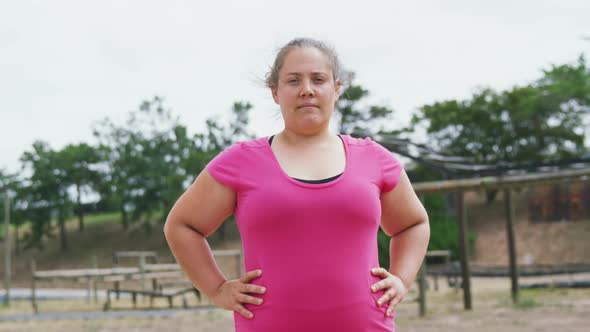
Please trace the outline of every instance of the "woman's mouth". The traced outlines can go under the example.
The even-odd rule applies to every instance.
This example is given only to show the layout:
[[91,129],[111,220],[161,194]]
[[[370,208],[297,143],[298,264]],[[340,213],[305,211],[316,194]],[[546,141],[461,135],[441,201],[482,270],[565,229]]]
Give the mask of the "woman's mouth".
[[299,108],[318,108],[318,106],[313,104],[303,104],[298,107]]

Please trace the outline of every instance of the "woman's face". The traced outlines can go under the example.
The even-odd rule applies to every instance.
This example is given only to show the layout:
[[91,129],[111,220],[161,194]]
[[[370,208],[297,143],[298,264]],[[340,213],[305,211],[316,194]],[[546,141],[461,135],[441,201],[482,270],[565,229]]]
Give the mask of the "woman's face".
[[333,79],[332,69],[326,55],[314,47],[298,47],[291,50],[286,56],[282,67],[279,72],[277,85],[271,89],[274,101],[280,106],[286,127],[293,128],[304,131],[312,130],[327,126],[340,92],[340,82]]

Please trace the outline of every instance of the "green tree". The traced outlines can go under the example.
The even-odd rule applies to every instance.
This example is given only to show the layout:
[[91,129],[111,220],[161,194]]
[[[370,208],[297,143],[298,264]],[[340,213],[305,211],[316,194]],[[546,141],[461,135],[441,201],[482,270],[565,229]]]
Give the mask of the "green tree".
[[361,105],[365,97],[369,96],[369,92],[360,85],[350,84],[341,94],[339,99],[336,104],[335,109],[339,133],[348,134],[355,136],[373,136],[378,133],[399,133],[399,131],[389,132],[385,130],[384,124],[391,119],[394,111],[390,108],[385,106],[380,106],[374,105],[365,107]]
[[79,231],[84,231],[84,213],[82,203],[82,195],[95,191],[100,179],[100,174],[95,168],[99,161],[99,156],[97,150],[93,147],[85,143],[69,144],[58,152],[58,157],[63,168],[67,183],[71,185],[75,188],[75,199],[76,205],[75,212],[78,218],[79,224]]
[[213,118],[206,119],[207,132],[204,137],[201,145],[205,150],[213,153],[212,157],[230,145],[238,141],[254,138],[254,136],[248,128],[249,120],[249,113],[253,106],[247,102],[235,102],[232,106],[228,123],[226,126],[220,123],[219,119]]
[[[4,226],[5,205],[4,200],[6,196],[13,197],[13,191],[11,187],[14,180],[14,175],[10,174],[4,170],[0,168],[0,223]],[[2,225],[2,236],[5,237],[7,231]]]
[[137,111],[131,112],[125,125],[117,125],[108,119],[103,120],[95,129],[95,136],[100,140],[100,154],[104,164],[102,177],[104,180],[98,188],[103,200],[109,198],[112,203],[117,205],[122,214],[123,226],[127,230],[131,222],[148,230],[152,229],[154,219],[158,219],[156,213],[167,213],[176,199],[190,184],[211,158],[237,138],[247,135],[246,127],[248,122],[247,113],[251,106],[247,103],[235,103],[232,109],[233,117],[229,126],[223,126],[213,119],[208,120],[208,133],[189,136],[187,128],[180,124],[178,120],[165,105],[162,98],[156,97],[142,103]]
[[138,110],[130,112],[129,116],[124,126],[117,125],[108,119],[103,120],[95,129],[95,135],[100,141],[101,158],[106,165],[103,175],[104,182],[99,186],[101,194],[111,196],[112,201],[117,204],[122,215],[123,228],[128,229],[130,222],[137,223],[150,231],[154,213],[162,210],[166,206],[170,205],[162,195],[168,188],[167,176],[173,173],[177,166],[174,155],[170,149],[174,146],[173,139],[175,135],[183,131],[178,129],[178,119],[172,115],[171,111],[165,107],[163,99],[157,96],[152,99],[142,102]]
[[585,152],[584,142],[585,134],[584,119],[590,111],[590,72],[586,66],[584,58],[580,57],[576,64],[555,66],[545,71],[542,77],[531,84],[498,93],[488,88],[476,92],[470,99],[461,101],[450,100],[422,106],[412,120],[412,129],[423,126],[426,130],[430,144],[441,152],[455,155],[468,156],[480,163],[501,163],[534,161],[561,160],[578,156]]
[[94,136],[99,140],[99,145],[97,150],[99,157],[99,162],[102,166],[99,170],[101,180],[97,185],[97,189],[100,195],[102,202],[109,206],[115,206],[121,214],[121,220],[123,229],[127,230],[129,227],[129,216],[128,205],[131,197],[129,182],[134,170],[132,163],[133,159],[134,144],[131,139],[131,134],[127,131],[125,127],[115,125],[111,120],[107,118],[98,123],[94,129]]
[[72,207],[72,203],[67,192],[68,188],[67,174],[58,153],[51,149],[47,143],[40,141],[33,142],[32,151],[25,151],[20,159],[24,167],[31,175],[27,180],[30,190],[27,194],[28,207],[32,224],[32,235],[28,245],[40,247],[43,235],[51,236],[51,221],[54,217],[57,219],[60,238],[60,245],[63,252],[69,249],[65,224],[66,219],[71,213]]

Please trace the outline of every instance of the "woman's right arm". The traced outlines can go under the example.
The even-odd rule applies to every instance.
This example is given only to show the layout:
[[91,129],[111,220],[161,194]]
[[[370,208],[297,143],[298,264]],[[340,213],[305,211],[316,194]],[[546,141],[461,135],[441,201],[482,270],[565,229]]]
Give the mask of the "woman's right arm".
[[250,271],[239,279],[227,281],[216,263],[207,241],[206,237],[213,233],[233,211],[236,203],[236,194],[232,189],[217,182],[207,171],[203,170],[191,186],[179,198],[168,215],[164,228],[164,233],[169,246],[177,261],[193,284],[203,293],[217,305],[229,310],[235,310],[241,313],[246,317],[251,318],[251,313],[244,308],[240,303],[249,303],[260,304],[259,299],[244,293],[263,293],[262,288],[248,283],[261,275],[256,271]]

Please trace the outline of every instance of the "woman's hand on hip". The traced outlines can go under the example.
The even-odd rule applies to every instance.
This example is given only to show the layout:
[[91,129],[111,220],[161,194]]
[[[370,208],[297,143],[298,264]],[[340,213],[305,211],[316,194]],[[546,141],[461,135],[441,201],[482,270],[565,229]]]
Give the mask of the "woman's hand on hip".
[[374,293],[380,290],[384,290],[384,294],[378,299],[377,304],[379,307],[388,302],[389,302],[388,308],[386,312],[386,316],[390,316],[398,303],[400,303],[408,291],[402,280],[397,276],[392,274],[385,269],[380,267],[371,269],[371,274],[382,277],[382,280],[372,285],[370,290]]
[[266,291],[266,287],[250,284],[251,281],[261,276],[262,272],[261,270],[254,270],[248,272],[238,279],[228,280],[222,283],[217,289],[215,293],[211,298],[211,301],[216,305],[227,310],[232,310],[237,312],[249,319],[253,317],[253,313],[247,310],[242,304],[247,303],[258,305],[262,305],[263,301],[261,298],[255,297],[247,294],[264,294]]

